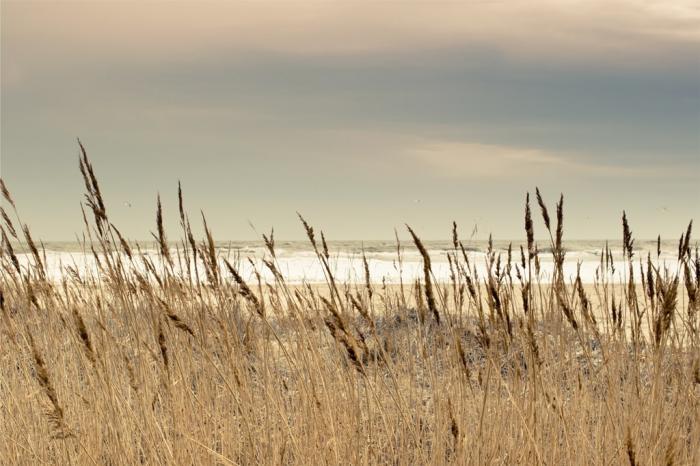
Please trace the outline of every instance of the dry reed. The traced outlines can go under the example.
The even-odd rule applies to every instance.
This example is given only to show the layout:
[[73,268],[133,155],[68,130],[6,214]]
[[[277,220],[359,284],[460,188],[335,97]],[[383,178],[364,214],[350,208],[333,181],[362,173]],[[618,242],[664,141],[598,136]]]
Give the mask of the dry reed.
[[[570,283],[562,270],[565,256],[563,196],[557,203],[554,229],[540,189],[534,190],[556,269],[553,283],[542,281],[541,248],[535,238],[529,193],[525,199],[524,243],[500,252],[490,243],[483,277],[452,223],[449,284],[435,280],[427,244],[409,227],[408,231],[422,259],[422,280],[390,286],[373,282],[368,256],[362,253],[363,276],[356,282],[342,283],[333,273],[331,243],[299,215],[303,228],[327,279],[324,285],[289,285],[279,267],[273,231],[263,236],[264,264],[275,276],[269,284],[254,267],[250,277],[242,275],[238,261],[224,257],[203,214],[204,239],[195,240],[178,183],[178,206],[182,238],[173,244],[167,238],[159,196],[156,211],[156,255],[150,254],[111,224],[93,167],[82,144],[79,164],[86,190],[82,247],[100,263],[93,272],[68,267],[58,280],[48,276],[43,249],[24,223],[2,211],[0,265],[0,464],[700,464],[700,340],[698,318],[700,259],[691,239],[692,221],[679,239],[677,263],[664,263],[660,237],[655,252],[633,264],[634,238],[625,212],[622,218],[623,282],[614,282],[616,266],[610,246],[603,248],[594,284],[583,284],[579,273]],[[14,214],[19,203],[0,179],[0,192]],[[403,249],[397,235],[397,270],[403,270]]]

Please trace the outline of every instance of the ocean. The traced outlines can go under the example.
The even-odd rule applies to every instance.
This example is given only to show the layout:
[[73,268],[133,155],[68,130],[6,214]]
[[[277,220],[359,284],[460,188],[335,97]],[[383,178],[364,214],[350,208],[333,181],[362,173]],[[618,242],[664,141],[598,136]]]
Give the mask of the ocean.
[[[338,282],[364,282],[365,276],[362,255],[367,257],[371,282],[393,284],[401,282],[410,283],[423,275],[421,256],[412,242],[403,241],[397,249],[397,241],[328,241],[331,268]],[[325,281],[324,270],[308,241],[276,241],[276,261],[278,269],[289,283],[321,283]],[[95,275],[97,271],[96,261],[89,247],[86,252],[81,244],[74,242],[47,242],[44,246],[47,275],[57,281],[71,268],[84,276]],[[227,258],[245,279],[253,279],[256,270],[270,283],[274,281],[272,273],[263,265],[262,258],[271,258],[262,241],[218,241],[215,247],[223,267],[223,258]],[[606,241],[564,241],[566,253],[564,267],[565,279],[574,280],[579,269],[583,283],[593,283],[601,263],[601,252],[605,249]],[[636,240],[634,261],[651,256],[653,262],[675,267],[678,248],[675,241],[661,241],[661,254],[657,258],[657,242]],[[423,241],[430,256],[435,280],[439,282],[449,281],[451,274],[447,254],[455,251],[450,241]],[[466,241],[464,245],[470,262],[476,265],[478,274],[483,277],[486,271],[487,241]],[[493,241],[493,251],[501,256],[502,265],[507,264],[507,248],[512,245],[512,264],[520,263],[520,246],[526,247],[523,241]],[[541,268],[539,280],[546,282],[551,279],[553,262],[548,242],[538,241]],[[608,242],[616,272],[607,271],[607,278],[621,280],[627,270],[622,265],[622,241]],[[152,242],[137,243],[143,254],[153,259],[156,264],[160,263],[156,244]],[[23,266],[28,266],[33,260],[29,253],[19,250],[18,256]],[[141,260],[134,260],[136,269],[145,269]],[[182,245],[171,244],[173,255]]]

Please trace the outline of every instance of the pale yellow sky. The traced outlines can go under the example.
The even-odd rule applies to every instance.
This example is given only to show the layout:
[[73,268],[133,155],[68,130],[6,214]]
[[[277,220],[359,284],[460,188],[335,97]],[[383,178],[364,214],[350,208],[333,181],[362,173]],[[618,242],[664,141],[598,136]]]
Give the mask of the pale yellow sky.
[[226,50],[232,53],[253,50],[297,54],[352,54],[447,47],[466,42],[491,46],[513,56],[546,55],[565,60],[589,56],[599,58],[621,50],[638,57],[651,51],[659,52],[683,45],[697,46],[700,40],[700,4],[695,1],[629,0],[577,1],[569,0],[447,1],[315,1],[311,2],[295,1],[216,2],[206,1],[171,2],[151,1],[3,1],[4,12],[13,19],[6,23],[5,40],[22,42],[26,53],[52,57],[41,45],[48,41],[89,54],[124,55],[128,59],[148,58],[154,55],[177,58],[184,54]]

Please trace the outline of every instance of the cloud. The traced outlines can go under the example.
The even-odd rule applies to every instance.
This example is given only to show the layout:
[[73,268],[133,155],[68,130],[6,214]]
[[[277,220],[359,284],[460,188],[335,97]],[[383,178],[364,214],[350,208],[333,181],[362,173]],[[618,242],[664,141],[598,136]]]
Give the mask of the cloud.
[[359,1],[337,2],[153,2],[3,2],[3,47],[11,60],[32,60],[37,66],[46,61],[70,65],[73,60],[92,62],[115,60],[168,62],[203,54],[218,54],[229,59],[247,53],[270,53],[297,55],[347,55],[412,52],[418,49],[435,49],[470,46],[484,47],[515,58],[539,57],[570,62],[586,60],[605,60],[610,63],[633,63],[649,65],[649,55],[665,60],[676,55],[694,56],[700,41],[700,7],[693,0],[661,1],[627,0],[564,1],[528,0],[455,2],[377,2]]
[[681,178],[690,177],[693,171],[680,166],[670,165],[639,165],[603,164],[591,161],[591,158],[575,154],[568,154],[532,148],[464,142],[437,141],[424,143],[405,151],[405,155],[409,160],[439,176],[450,178],[491,178],[544,177],[562,175],[584,175],[601,177],[634,178],[659,177],[669,176]]

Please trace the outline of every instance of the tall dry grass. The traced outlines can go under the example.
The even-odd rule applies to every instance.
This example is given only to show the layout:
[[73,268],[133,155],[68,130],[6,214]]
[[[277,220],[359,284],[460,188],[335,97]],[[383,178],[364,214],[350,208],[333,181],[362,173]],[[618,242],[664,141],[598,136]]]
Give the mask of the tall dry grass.
[[[416,231],[407,229],[424,261],[423,280],[394,287],[373,285],[366,261],[364,282],[342,284],[332,274],[328,244],[303,217],[299,217],[326,275],[327,287],[289,285],[279,271],[273,232],[263,238],[268,251],[264,264],[276,279],[267,284],[257,272],[251,279],[240,275],[238,262],[221,259],[204,216],[205,239],[196,241],[179,188],[180,241],[167,242],[160,199],[157,203],[156,224],[159,261],[143,253],[139,245],[126,239],[111,222],[92,166],[81,144],[80,168],[85,182],[85,250],[98,260],[98,274],[81,274],[70,267],[59,281],[47,279],[44,253],[19,216],[9,189],[0,185],[9,212],[3,209],[0,297],[0,463],[5,464],[593,464],[700,464],[700,357],[698,327],[700,261],[691,241],[691,226],[680,238],[677,264],[662,264],[657,257],[637,257],[627,215],[623,215],[624,263],[615,264],[608,249],[603,251],[595,285],[583,286],[580,277],[569,283],[563,273],[564,198],[559,198],[553,223],[541,192],[535,193],[556,266],[553,283],[541,283],[539,252],[529,195],[525,207],[525,245],[502,256],[489,247],[487,276],[478,276],[453,225],[450,283],[435,281],[429,255]],[[25,266],[17,259],[17,244],[30,253],[31,261]],[[626,270],[623,284],[610,279],[614,267]],[[397,262],[400,268],[402,247],[397,238]]]

